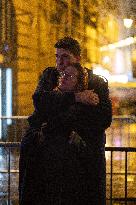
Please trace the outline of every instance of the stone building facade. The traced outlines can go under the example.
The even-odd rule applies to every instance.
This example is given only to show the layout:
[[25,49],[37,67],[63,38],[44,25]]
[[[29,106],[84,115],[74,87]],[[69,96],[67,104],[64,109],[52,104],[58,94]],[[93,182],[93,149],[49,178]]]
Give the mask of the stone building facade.
[[[101,54],[99,48],[103,45],[111,42],[117,40],[118,36],[117,30],[118,30],[118,26],[116,20],[112,21],[116,24],[112,27],[113,31],[111,31],[111,27],[109,26],[110,13],[105,18],[105,13],[100,11],[100,6],[103,1],[83,0],[31,0],[27,1],[23,0],[0,0],[0,9],[2,13],[0,18],[2,34],[0,34],[1,51],[0,52],[0,68],[3,70],[10,67],[12,71],[12,115],[29,115],[33,110],[33,108],[31,96],[34,91],[41,73],[44,68],[55,65],[54,45],[57,40],[65,36],[71,36],[75,38],[80,42],[82,49],[82,64],[91,68],[93,63],[101,63]],[[6,45],[8,47],[7,51],[4,50]]]

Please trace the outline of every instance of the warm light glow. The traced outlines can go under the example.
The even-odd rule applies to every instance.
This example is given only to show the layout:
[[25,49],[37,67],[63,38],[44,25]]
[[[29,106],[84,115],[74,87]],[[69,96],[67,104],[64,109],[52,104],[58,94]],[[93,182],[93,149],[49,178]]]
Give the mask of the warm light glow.
[[134,182],[135,180],[135,176],[130,175],[130,177],[128,174],[127,179],[127,181],[130,182]]
[[110,75],[109,82],[111,83],[115,82],[126,83],[128,82],[128,76],[124,74],[120,74],[118,75]]
[[114,69],[114,74],[123,74],[125,66],[126,66],[124,60],[124,56],[122,51],[120,50],[122,49],[116,49],[113,65]]
[[133,21],[134,20],[130,19],[126,18],[127,19],[123,19],[124,22],[124,26],[127,28],[131,28]]
[[[6,71],[6,116],[12,116],[12,69],[10,68],[9,67]],[[12,122],[12,121],[11,119],[7,119],[7,123],[9,126]]]
[[110,50],[115,49],[116,48],[114,44],[109,44],[108,47]]
[[0,63],[2,64],[4,61],[4,57],[1,53],[0,55]]
[[110,57],[108,56],[104,56],[102,61],[103,61],[104,64],[109,64],[110,62]]
[[136,43],[136,37],[130,37],[125,39],[112,44],[109,44],[100,48],[100,51],[104,51],[111,50],[118,48],[129,46],[129,45],[134,44]]
[[96,65],[94,69],[93,68],[93,73],[97,75],[100,75],[104,77],[108,80],[110,76],[109,71],[105,69],[100,65]]

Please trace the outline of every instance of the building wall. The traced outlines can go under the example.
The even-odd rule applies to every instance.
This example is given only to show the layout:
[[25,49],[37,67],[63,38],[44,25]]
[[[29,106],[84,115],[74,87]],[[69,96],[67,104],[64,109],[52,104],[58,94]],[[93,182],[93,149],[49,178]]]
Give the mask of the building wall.
[[17,76],[16,74],[17,80],[17,86],[15,89],[17,90],[16,101],[17,99],[16,115],[28,115],[31,111],[32,113],[32,101],[31,96],[34,91],[37,82],[39,70],[38,55],[38,44],[37,25],[38,24],[34,25],[35,15],[37,16],[37,2],[32,0],[28,3],[25,1],[20,1],[14,0],[14,4],[16,13],[17,31]]
[[78,1],[66,0],[30,0],[29,2],[24,0],[13,0],[14,5],[16,13],[17,33],[17,61],[16,72],[17,86],[13,89],[16,89],[16,115],[29,115],[33,110],[32,99],[31,97],[34,91],[38,81],[39,77],[42,72],[42,70],[48,66],[55,66],[55,52],[54,45],[57,40],[67,35],[70,35],[75,38],[80,42],[82,49],[82,64],[86,65],[90,68],[93,63],[101,63],[101,57],[99,49],[100,45],[104,42],[112,41],[115,37],[108,34],[106,35],[102,26],[99,22],[100,22],[99,16],[93,6],[94,2],[82,0]]

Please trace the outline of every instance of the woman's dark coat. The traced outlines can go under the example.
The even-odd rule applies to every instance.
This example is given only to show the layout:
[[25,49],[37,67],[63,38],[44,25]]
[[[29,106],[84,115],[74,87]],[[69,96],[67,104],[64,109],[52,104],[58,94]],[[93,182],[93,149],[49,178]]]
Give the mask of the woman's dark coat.
[[[105,160],[105,155],[104,151],[105,143],[105,137],[104,130],[110,125],[111,121],[110,117],[111,113],[104,113],[104,104],[107,99],[103,99],[103,94],[101,91],[101,97],[99,94],[100,102],[96,107],[75,102],[74,93],[65,93],[63,94],[59,91],[54,91],[52,92],[45,92],[34,95],[35,111],[36,111],[31,120],[30,124],[36,126],[37,128],[31,128],[23,139],[21,144],[20,161],[19,191],[20,195],[20,205],[26,205],[30,204],[37,205],[77,205],[81,204],[88,205],[105,205]],[[69,136],[73,130],[77,132],[85,143],[81,143],[80,147],[77,147],[74,143],[70,144],[69,141]],[[47,122],[47,126],[42,129],[43,136],[45,136],[45,139],[39,143],[39,139],[41,136],[39,131],[40,127],[43,122]]]

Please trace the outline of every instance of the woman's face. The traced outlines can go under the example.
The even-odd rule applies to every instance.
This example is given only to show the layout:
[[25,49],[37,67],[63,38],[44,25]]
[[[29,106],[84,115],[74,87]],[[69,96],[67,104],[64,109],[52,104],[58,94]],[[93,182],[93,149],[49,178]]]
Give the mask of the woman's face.
[[59,84],[59,88],[63,91],[75,91],[76,89],[76,88],[78,81],[78,72],[76,68],[72,66],[68,66],[65,70],[65,71],[62,72],[61,75]]

